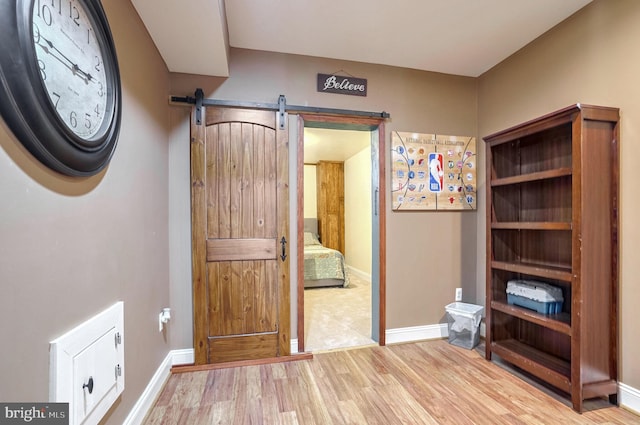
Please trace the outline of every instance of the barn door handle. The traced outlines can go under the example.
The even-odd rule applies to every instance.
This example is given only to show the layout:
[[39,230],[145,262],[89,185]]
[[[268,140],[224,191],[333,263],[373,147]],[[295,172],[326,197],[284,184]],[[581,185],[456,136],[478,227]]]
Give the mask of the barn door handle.
[[285,237],[283,236],[280,241],[280,242],[282,249],[282,253],[280,257],[283,262],[284,262],[287,256],[286,253],[286,244],[287,242]]

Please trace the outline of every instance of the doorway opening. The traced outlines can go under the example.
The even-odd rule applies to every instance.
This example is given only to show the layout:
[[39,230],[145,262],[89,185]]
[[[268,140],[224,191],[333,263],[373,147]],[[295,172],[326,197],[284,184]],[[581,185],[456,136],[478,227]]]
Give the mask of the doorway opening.
[[366,131],[304,127],[304,203],[303,207],[304,227],[304,330],[306,350],[311,352],[369,345],[376,343],[372,338],[371,313],[371,254],[372,227],[371,222],[371,131]]
[[[384,287],[384,206],[384,156],[379,153],[384,151],[384,122],[379,119],[306,115],[299,120],[298,165],[298,351],[318,351],[376,344],[384,345]],[[321,255],[322,260],[314,259],[318,249],[325,248],[339,252]],[[337,269],[345,271],[343,276],[334,275]],[[342,257],[342,267],[334,257]]]

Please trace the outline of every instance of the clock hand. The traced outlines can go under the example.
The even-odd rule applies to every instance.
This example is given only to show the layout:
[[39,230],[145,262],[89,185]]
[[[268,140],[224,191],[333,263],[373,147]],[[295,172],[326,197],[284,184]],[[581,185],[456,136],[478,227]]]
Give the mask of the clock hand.
[[72,67],[74,72],[76,72],[80,74],[83,74],[87,81],[91,81],[93,77],[92,78],[91,74],[86,72],[82,70],[75,64],[73,64]]
[[[39,42],[36,44],[45,51],[45,53],[49,54],[50,55],[58,61],[65,67],[69,69],[70,71],[74,72],[73,68],[69,65],[68,61],[63,60],[59,55],[52,51],[45,45]],[[75,75],[80,75],[76,73],[75,73]]]
[[71,60],[63,53],[49,40],[41,36],[41,37],[51,49],[55,50],[59,55],[71,65],[70,69],[75,73],[79,74],[84,77],[87,81],[91,81],[93,77],[92,78],[91,74],[84,71],[79,68],[78,65]]

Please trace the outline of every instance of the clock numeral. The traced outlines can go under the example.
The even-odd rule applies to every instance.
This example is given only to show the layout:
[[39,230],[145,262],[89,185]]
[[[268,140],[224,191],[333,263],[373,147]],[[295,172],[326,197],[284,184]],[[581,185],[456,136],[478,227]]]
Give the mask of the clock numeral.
[[75,111],[72,111],[70,114],[69,120],[69,124],[75,129],[77,126],[77,115]]
[[95,67],[96,72],[101,72],[100,66],[102,65],[102,62],[98,56],[94,56],[95,60]]
[[34,22],[33,27],[33,35],[35,45],[40,43],[40,39],[41,37],[39,28]]
[[47,75],[45,71],[46,67],[45,62],[40,59],[38,59],[38,64],[41,75],[42,81],[46,81],[47,77]]
[[87,129],[91,129],[92,124],[90,119],[91,117],[92,116],[88,113],[85,113],[85,124],[84,124]]
[[103,91],[104,87],[103,84],[100,82],[98,82],[99,86],[98,95],[101,97],[105,96],[104,95],[104,89]]
[[[61,15],[62,13],[62,0],[57,0],[58,7],[57,5],[58,14]],[[51,0],[51,5],[55,10],[56,8],[56,0]]]
[[54,96],[55,97],[54,108],[57,109],[58,104],[61,97],[58,93],[54,92],[52,92],[52,96]]
[[48,26],[51,26],[52,22],[52,15],[50,7],[46,4],[41,5],[41,4],[40,0],[38,0],[37,5],[37,16],[42,19],[44,23]]
[[95,111],[97,117],[99,118],[101,114],[100,111],[100,105],[98,104],[96,104],[96,106],[94,110],[94,113]]
[[74,23],[78,26],[80,26],[80,21],[79,23],[80,15],[80,14],[77,8],[71,4],[71,1],[69,4],[69,18],[73,20]]

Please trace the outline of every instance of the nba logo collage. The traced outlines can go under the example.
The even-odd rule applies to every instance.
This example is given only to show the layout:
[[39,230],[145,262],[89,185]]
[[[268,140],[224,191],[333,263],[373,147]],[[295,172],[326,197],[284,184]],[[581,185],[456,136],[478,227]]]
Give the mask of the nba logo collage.
[[476,145],[474,137],[455,136],[401,132],[393,132],[392,137],[392,209],[397,210],[476,210]]

